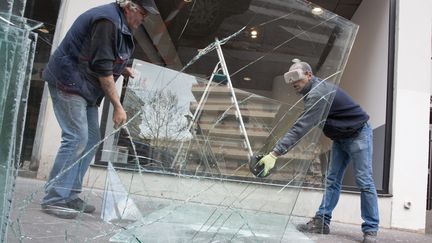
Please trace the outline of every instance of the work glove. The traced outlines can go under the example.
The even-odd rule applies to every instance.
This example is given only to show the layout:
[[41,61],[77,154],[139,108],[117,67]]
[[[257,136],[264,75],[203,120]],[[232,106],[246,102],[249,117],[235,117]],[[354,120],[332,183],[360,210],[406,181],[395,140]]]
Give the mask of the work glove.
[[266,155],[260,160],[259,160],[258,164],[260,165],[264,165],[264,169],[262,173],[263,173],[262,175],[263,177],[267,176],[270,170],[274,167],[277,157],[275,156],[270,152],[270,153]]

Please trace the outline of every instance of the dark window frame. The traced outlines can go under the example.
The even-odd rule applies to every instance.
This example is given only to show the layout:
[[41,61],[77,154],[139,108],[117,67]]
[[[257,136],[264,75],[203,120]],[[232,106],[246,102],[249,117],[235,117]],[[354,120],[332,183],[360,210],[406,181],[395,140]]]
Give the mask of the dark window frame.
[[383,184],[383,190],[377,191],[381,194],[390,194],[389,187],[390,180],[391,158],[392,151],[393,123],[393,103],[394,99],[393,95],[394,83],[395,59],[395,46],[396,22],[397,0],[389,0],[389,27],[388,50],[388,57],[387,80],[387,87],[386,110],[386,121],[385,132],[384,155],[384,165],[382,182]]

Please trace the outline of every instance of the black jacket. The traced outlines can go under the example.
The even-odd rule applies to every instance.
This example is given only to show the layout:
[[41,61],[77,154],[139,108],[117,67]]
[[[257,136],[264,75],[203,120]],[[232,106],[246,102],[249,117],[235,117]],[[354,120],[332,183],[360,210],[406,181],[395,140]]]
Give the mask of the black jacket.
[[297,119],[294,124],[278,142],[273,150],[278,154],[285,154],[314,127],[324,122],[323,131],[326,136],[333,140],[355,137],[357,131],[362,127],[364,123],[368,121],[369,117],[353,99],[337,86],[314,77],[309,84],[302,92],[305,106],[303,112]]

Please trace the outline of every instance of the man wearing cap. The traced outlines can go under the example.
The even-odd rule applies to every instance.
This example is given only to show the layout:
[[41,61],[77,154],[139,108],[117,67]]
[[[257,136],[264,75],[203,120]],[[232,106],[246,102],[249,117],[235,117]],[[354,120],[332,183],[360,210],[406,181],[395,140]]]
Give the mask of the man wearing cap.
[[148,14],[159,14],[153,0],[118,0],[117,2],[93,8],[83,13],[77,18],[56,50],[51,57],[43,73],[43,79],[47,82],[53,105],[54,112],[62,131],[62,140],[45,188],[45,195],[41,204],[43,211],[61,218],[75,218],[80,212],[91,213],[95,212],[95,207],[82,200],[78,195],[82,190],[83,178],[95,153],[91,148],[100,140],[100,136],[98,120],[98,107],[103,97],[107,97],[114,107],[113,118],[114,125],[117,129],[126,122],[127,117],[115,88],[115,82],[121,74],[126,77],[133,76],[133,70],[126,66],[131,58],[134,48],[132,31],[140,26]]
[[344,172],[349,162],[352,162],[357,186],[360,190],[361,204],[361,216],[363,220],[362,229],[364,236],[363,242],[375,242],[378,230],[379,218],[376,190],[372,175],[372,130],[368,123],[369,117],[353,99],[341,89],[314,76],[310,65],[305,62],[295,62],[284,76],[286,82],[291,84],[296,91],[304,96],[305,110],[294,124],[278,142],[271,152],[263,157],[258,163],[264,166],[264,177],[274,167],[277,157],[286,153],[312,128],[320,123],[326,109],[328,98],[334,97],[323,128],[323,133],[333,141],[331,156],[328,168],[324,194],[319,208],[315,215],[308,223],[296,226],[299,231],[309,233],[330,234],[329,226],[333,211],[339,199]]

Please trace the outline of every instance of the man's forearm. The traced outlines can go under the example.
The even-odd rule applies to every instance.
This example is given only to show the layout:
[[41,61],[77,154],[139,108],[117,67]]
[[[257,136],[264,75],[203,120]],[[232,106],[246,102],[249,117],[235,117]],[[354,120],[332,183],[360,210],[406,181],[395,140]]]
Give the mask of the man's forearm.
[[118,108],[121,107],[120,99],[117,93],[116,86],[115,88],[115,83],[114,79],[112,75],[104,77],[99,77],[99,80],[102,88],[107,98],[109,98],[110,101],[114,107],[114,108]]

